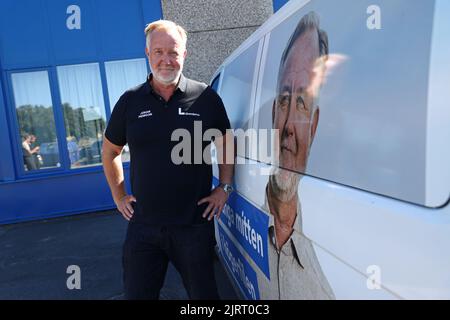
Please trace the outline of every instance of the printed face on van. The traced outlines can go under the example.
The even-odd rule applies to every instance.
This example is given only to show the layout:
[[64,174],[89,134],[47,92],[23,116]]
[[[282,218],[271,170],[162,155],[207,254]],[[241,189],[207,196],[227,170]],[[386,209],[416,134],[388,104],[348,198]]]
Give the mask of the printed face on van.
[[146,52],[149,59],[150,66],[154,79],[165,85],[173,84],[177,82],[183,68],[184,61],[186,54],[185,46],[181,37],[177,30],[154,30],[151,34],[149,48],[146,48]]
[[[293,44],[280,71],[277,89],[277,95],[274,102],[273,119],[273,128],[279,130],[279,167],[301,173],[305,172],[309,151],[318,121],[318,109],[314,107],[315,100],[315,96],[318,91],[317,82],[315,78],[318,77],[316,65],[319,57],[319,41],[317,31],[313,29],[307,31],[297,38]],[[280,174],[289,175],[287,170],[281,170]]]

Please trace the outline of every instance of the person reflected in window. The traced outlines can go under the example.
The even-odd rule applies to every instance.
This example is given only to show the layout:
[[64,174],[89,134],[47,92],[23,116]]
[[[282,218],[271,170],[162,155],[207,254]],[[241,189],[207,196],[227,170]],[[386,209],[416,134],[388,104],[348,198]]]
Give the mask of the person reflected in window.
[[67,144],[69,155],[69,156],[71,163],[72,166],[79,166],[80,154],[79,148],[75,137],[73,136],[68,136],[67,139]]
[[37,146],[37,139],[35,135],[34,134],[30,134],[30,148],[32,149],[36,149],[37,147],[37,151],[33,154],[33,158],[35,162],[36,166],[36,169],[40,169],[41,167],[42,162],[42,158],[40,154],[40,146]]
[[24,164],[27,171],[37,170],[41,166],[38,166],[38,160],[36,157],[39,151],[40,147],[36,146],[32,148],[32,142],[33,144],[36,140],[35,136],[27,133],[22,134],[22,149],[24,161]]
[[316,13],[310,12],[301,19],[291,36],[281,58],[275,97],[272,112],[273,129],[278,130],[279,137],[275,152],[279,162],[271,173],[266,189],[265,211],[269,212],[268,248],[270,268],[270,280],[260,282],[261,298],[266,299],[334,299],[334,294],[322,270],[311,242],[302,232],[302,215],[299,194],[299,183],[306,168],[309,152],[317,129],[319,118],[318,98],[320,87],[323,81],[328,55],[328,36],[319,26],[319,19]]

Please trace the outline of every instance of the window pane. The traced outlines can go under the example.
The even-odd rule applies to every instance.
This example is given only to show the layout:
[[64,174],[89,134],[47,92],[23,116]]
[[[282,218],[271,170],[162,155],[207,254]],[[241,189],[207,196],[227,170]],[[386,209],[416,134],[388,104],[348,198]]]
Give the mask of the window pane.
[[[122,94],[127,90],[144,82],[147,76],[147,67],[145,59],[134,59],[130,60],[126,60],[105,62],[105,66],[107,81],[108,92],[110,101],[111,112]],[[126,145],[122,154],[122,161],[129,161],[129,150],[127,145]]]
[[12,74],[12,82],[16,111],[19,127],[19,133],[21,137],[20,147],[22,151],[24,170],[29,171],[60,166],[60,161],[53,109],[47,71],[39,71],[35,72],[17,73]]
[[126,60],[105,62],[105,65],[108,91],[111,109],[112,110],[120,97],[125,91],[144,82],[147,76],[147,68],[145,59],[133,59],[131,60]]
[[227,109],[227,113],[231,124],[232,129],[236,130],[236,148],[237,156],[249,158],[251,153],[250,146],[250,136],[246,136],[242,131],[247,131],[251,125],[252,113],[252,96],[253,80],[258,51],[259,41],[248,48],[227,65],[225,67],[220,89],[220,94]]
[[221,88],[221,94],[224,104],[227,108],[227,112],[233,129],[243,128],[245,131],[249,126],[251,106],[250,105],[252,88],[252,84],[259,43],[257,42],[240,55],[228,65],[225,67]]
[[67,145],[72,169],[73,168],[96,165],[101,163],[101,153],[102,135],[105,128],[106,118],[100,75],[99,66],[97,63],[90,64],[63,66],[57,67],[58,79],[67,137]]

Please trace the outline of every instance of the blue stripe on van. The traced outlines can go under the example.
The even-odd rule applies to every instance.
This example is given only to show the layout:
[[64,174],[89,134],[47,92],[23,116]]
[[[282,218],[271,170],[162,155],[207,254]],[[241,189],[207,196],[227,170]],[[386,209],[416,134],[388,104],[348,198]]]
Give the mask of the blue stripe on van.
[[220,242],[221,254],[223,257],[227,268],[232,275],[236,282],[247,299],[258,300],[260,299],[260,297],[256,273],[236,247],[224,230],[220,223],[217,223]]
[[[220,219],[229,230],[234,237],[248,254],[270,281],[270,275],[268,257],[268,231],[269,217],[262,211],[250,203],[236,192],[232,192],[221,214]],[[214,184],[217,185],[219,183],[214,178]]]

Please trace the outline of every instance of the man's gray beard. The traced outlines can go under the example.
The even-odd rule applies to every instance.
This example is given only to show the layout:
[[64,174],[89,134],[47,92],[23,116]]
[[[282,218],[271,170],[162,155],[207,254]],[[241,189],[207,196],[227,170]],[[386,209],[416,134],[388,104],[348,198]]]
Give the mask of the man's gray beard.
[[150,69],[154,78],[159,82],[165,85],[167,85],[176,84],[178,79],[182,72],[181,67],[177,74],[175,78],[174,79],[170,79],[170,81],[166,80],[159,76],[159,74],[154,71],[150,65]]
[[[297,195],[298,187],[301,176],[300,174],[278,168],[275,168],[271,175],[270,174],[269,182],[271,186],[271,190],[274,196],[278,199],[283,202],[291,201],[293,197]],[[286,178],[282,178],[283,174]]]

